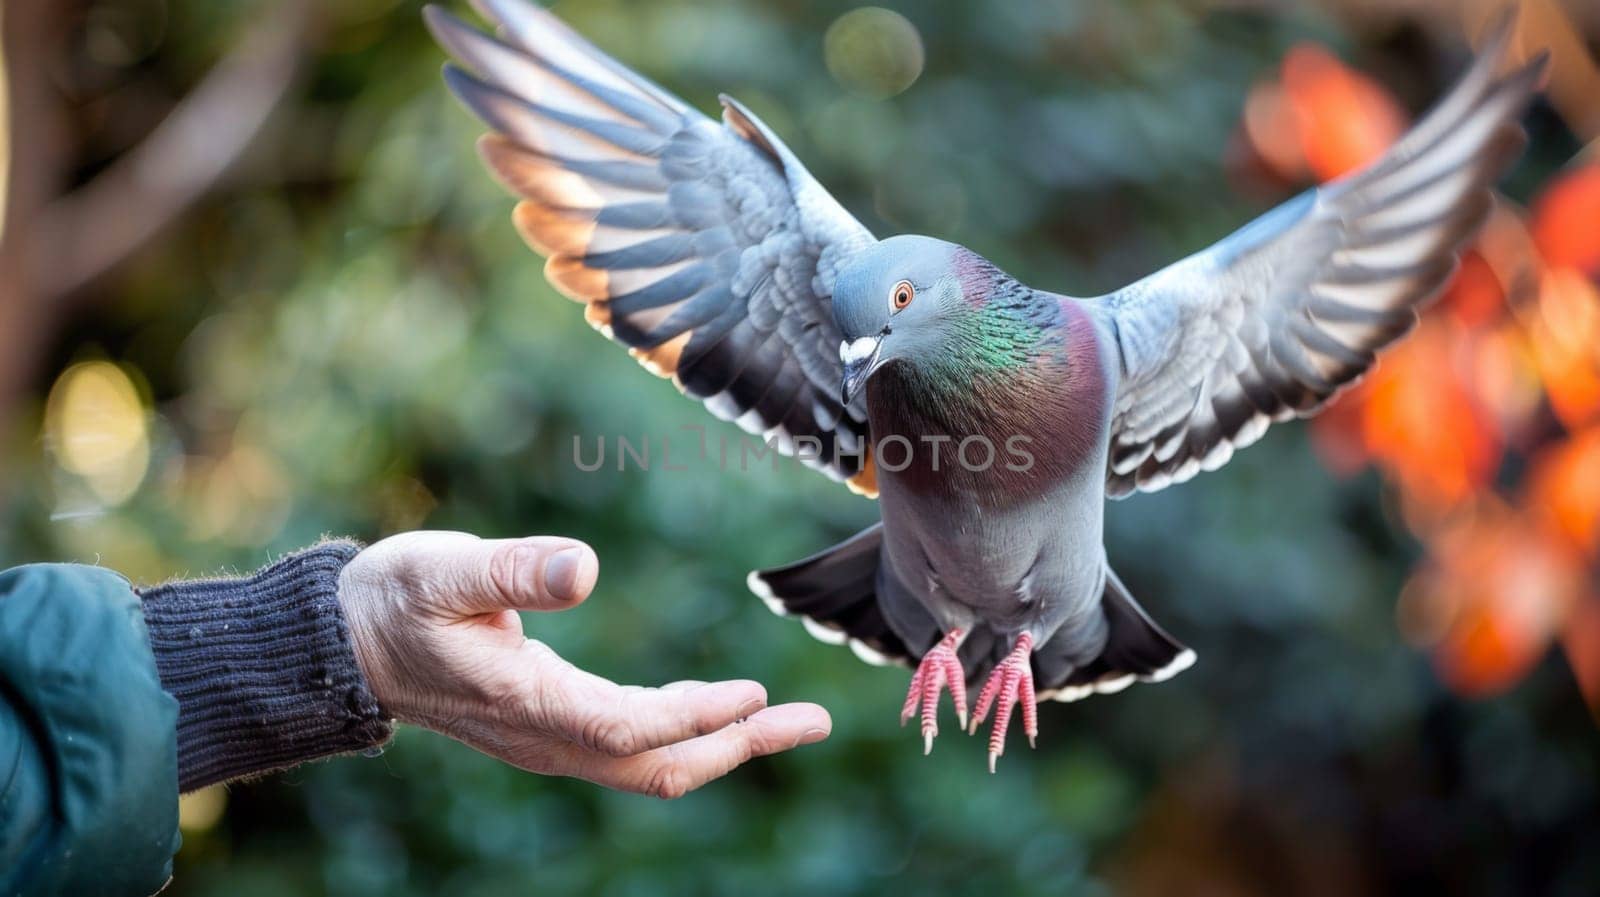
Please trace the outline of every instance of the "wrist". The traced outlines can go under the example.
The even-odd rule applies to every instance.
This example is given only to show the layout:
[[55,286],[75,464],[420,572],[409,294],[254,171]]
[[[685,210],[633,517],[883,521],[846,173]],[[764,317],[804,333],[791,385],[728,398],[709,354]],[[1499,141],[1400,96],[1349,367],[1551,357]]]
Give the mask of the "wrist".
[[317,757],[372,748],[386,741],[391,729],[358,662],[337,592],[339,573],[361,548],[352,542],[338,540],[291,555],[247,577],[173,583],[139,590],[163,688],[179,700],[178,746],[181,790],[290,766]]
[[385,633],[402,628],[398,620],[385,619],[385,610],[380,603],[386,593],[381,582],[373,581],[367,566],[353,560],[348,564],[339,573],[336,582],[336,596],[348,630],[351,650],[357,666],[380,712],[388,719],[400,719],[403,713],[395,694],[394,680],[395,675],[386,662]]

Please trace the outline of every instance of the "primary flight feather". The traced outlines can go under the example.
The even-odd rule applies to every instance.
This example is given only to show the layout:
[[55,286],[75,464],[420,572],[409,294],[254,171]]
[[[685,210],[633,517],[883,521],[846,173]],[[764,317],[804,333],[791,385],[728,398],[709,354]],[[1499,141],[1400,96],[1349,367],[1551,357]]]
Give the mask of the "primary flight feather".
[[916,664],[901,721],[919,716],[926,749],[931,749],[940,694],[949,688],[964,726],[969,688],[978,686],[972,730],[992,712],[991,770],[1016,706],[1032,741],[1038,699],[1066,700],[1166,678],[1191,665],[1195,656],[1150,619],[1108,565],[1101,539],[1104,498],[1156,490],[1220,466],[1277,420],[1315,413],[1416,322],[1417,309],[1444,284],[1493,205],[1491,188],[1525,143],[1518,119],[1543,78],[1544,56],[1502,75],[1510,23],[1497,27],[1461,83],[1376,163],[1277,207],[1219,243],[1111,295],[1083,300],[1028,287],[962,246],[911,234],[878,240],[837,203],[760,120],[726,96],[720,125],[602,53],[544,10],[520,0],[479,0],[479,10],[499,27],[491,37],[430,6],[425,15],[437,38],[464,67],[446,66],[447,84],[492,130],[479,144],[489,168],[521,198],[513,219],[559,290],[583,303],[590,323],[714,412],[881,502],[882,521],[840,545],[786,567],[751,574],[750,586],[779,613],[800,616],[820,639],[848,643],[864,660]]

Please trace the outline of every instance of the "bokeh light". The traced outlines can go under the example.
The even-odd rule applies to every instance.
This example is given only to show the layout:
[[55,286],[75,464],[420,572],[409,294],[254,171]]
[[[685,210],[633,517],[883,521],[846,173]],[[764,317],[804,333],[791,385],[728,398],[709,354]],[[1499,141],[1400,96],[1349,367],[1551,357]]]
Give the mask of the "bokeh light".
[[[1414,572],[1397,605],[1399,630],[1430,654],[1441,679],[1460,694],[1477,697],[1501,694],[1526,679],[1553,645],[1562,645],[1585,696],[1596,701],[1593,673],[1600,659],[1576,654],[1593,649],[1599,637],[1587,630],[1596,618],[1586,583],[1596,575],[1594,424],[1600,416],[1600,289],[1593,278],[1600,267],[1600,183],[1592,163],[1580,163],[1544,185],[1528,211],[1502,201],[1437,304],[1411,336],[1385,355],[1363,383],[1314,423],[1318,448],[1331,467],[1348,476],[1370,462],[1395,486],[1405,524],[1424,542],[1427,558]],[[1280,82],[1258,85],[1244,113],[1243,131],[1259,158],[1285,180],[1307,173],[1330,180],[1378,156],[1404,129],[1399,105],[1381,85],[1314,45],[1300,45],[1284,59]]]
[[227,789],[218,783],[181,796],[179,802],[179,827],[186,834],[199,834],[212,829],[222,818],[227,806]]
[[46,434],[60,468],[78,477],[104,506],[117,506],[133,495],[143,480],[151,460],[147,412],[137,388],[124,370],[104,360],[76,364],[63,372],[50,392],[45,421]]
[[183,478],[186,510],[192,538],[244,546],[268,542],[286,522],[290,508],[291,484],[287,473],[276,459],[266,452],[246,443],[236,442],[229,451],[217,458],[191,458],[185,465]]
[[1600,161],[1580,165],[1554,181],[1542,195],[1533,210],[1533,237],[1542,256],[1552,265],[1572,267],[1600,277]]
[[916,27],[900,13],[878,7],[861,7],[845,14],[831,24],[824,35],[824,54],[828,69],[842,85],[872,97],[886,98],[902,92],[911,86],[921,74],[925,60],[922,39]]

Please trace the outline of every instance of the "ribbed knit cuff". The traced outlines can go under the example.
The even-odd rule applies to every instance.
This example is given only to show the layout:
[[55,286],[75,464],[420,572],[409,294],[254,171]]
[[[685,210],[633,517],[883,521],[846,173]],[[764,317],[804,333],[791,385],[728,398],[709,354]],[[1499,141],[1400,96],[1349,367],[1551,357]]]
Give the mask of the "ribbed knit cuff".
[[245,578],[184,581],[138,589],[162,686],[179,701],[177,742],[180,791],[284,768],[318,757],[373,748],[386,742],[392,731],[357,664],[337,594],[338,574],[361,548],[351,541],[333,541],[293,554]]

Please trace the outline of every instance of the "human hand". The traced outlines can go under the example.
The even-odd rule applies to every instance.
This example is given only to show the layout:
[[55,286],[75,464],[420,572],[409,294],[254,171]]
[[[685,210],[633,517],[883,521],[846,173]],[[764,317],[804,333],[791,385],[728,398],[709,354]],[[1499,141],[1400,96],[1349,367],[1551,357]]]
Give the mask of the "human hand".
[[518,611],[555,611],[573,608],[589,595],[598,575],[598,558],[584,542],[553,537],[490,541],[457,532],[413,532],[390,537],[362,551],[341,573],[338,591],[360,665],[380,706],[395,718],[441,732],[487,754],[535,773],[574,776],[618,789],[673,798],[720,777],[750,759],[822,740],[832,728],[828,713],[817,704],[797,703],[767,707],[764,686],[752,681],[680,682],[657,688],[621,686],[572,666],[541,641],[526,638]]

